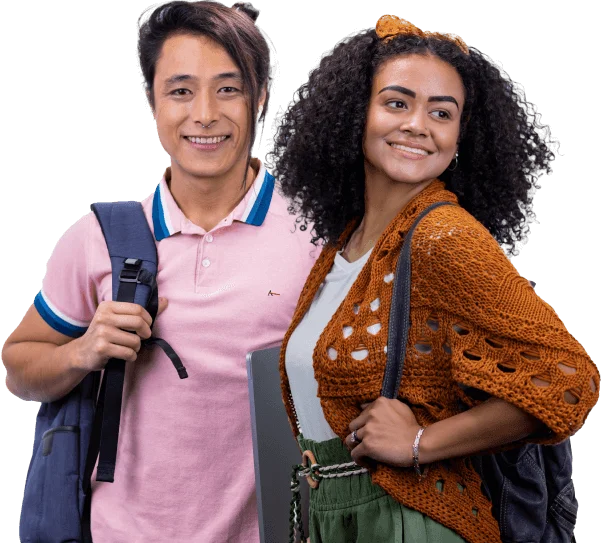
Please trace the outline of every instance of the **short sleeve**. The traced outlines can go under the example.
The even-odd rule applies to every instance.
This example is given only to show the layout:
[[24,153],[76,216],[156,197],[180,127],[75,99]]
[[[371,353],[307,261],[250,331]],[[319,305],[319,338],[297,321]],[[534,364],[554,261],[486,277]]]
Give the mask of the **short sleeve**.
[[89,269],[89,242],[94,216],[90,213],[71,226],[57,243],[49,260],[41,291],[35,296],[34,305],[45,322],[55,330],[74,339],[84,334],[93,318],[98,304],[95,285]]
[[553,442],[565,439],[579,429],[598,398],[600,380],[598,371],[583,348],[571,335],[553,309],[538,296],[529,282],[520,276],[488,231],[460,207],[432,213],[416,233],[418,238],[413,245],[413,295],[422,296],[434,303],[443,316],[442,324],[445,328],[446,344],[451,351],[452,377],[458,384],[480,390],[514,404],[542,421],[554,434],[545,441]]

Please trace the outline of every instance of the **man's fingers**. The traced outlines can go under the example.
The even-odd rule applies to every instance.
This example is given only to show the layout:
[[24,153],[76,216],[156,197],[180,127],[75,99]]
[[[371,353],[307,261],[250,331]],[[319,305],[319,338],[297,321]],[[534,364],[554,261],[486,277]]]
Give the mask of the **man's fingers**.
[[149,313],[143,307],[138,304],[126,302],[104,302],[100,305],[106,304],[108,309],[114,314],[125,315],[131,315],[138,316],[145,320],[149,327],[152,323],[152,319]]
[[112,318],[111,325],[118,329],[130,332],[134,332],[143,339],[148,339],[151,335],[151,329],[147,322],[139,316],[129,315],[113,315]]
[[141,343],[141,338],[137,334],[133,334],[122,330],[115,329],[106,334],[104,338],[110,344],[130,349],[136,352],[140,351]]
[[123,360],[127,362],[134,362],[137,358],[137,351],[133,349],[120,345],[116,345],[112,344],[109,348],[107,354],[109,359],[114,358],[119,360]]

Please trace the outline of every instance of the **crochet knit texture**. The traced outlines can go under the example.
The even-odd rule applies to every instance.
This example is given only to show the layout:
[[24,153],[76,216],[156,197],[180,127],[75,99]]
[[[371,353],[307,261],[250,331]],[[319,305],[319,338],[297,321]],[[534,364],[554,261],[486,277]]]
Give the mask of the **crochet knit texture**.
[[[554,444],[577,432],[597,400],[600,380],[598,371],[580,344],[570,335],[552,308],[538,297],[529,282],[520,276],[489,232],[462,207],[446,205],[431,212],[417,227],[412,242],[411,325],[399,398],[409,404],[420,425],[427,426],[479,403],[468,391],[475,388],[505,400],[533,415],[548,426],[549,432],[535,441]],[[346,297],[319,338],[312,359],[324,416],[335,433],[343,440],[349,433],[349,422],[360,414],[362,403],[375,400],[380,394],[385,366],[389,316],[395,267],[404,236],[420,212],[434,202],[458,200],[436,180],[405,206],[380,237],[370,257]],[[491,512],[491,505],[480,489],[481,481],[468,459],[461,458],[432,464],[425,479],[420,482],[412,469],[378,465],[371,478],[401,504],[417,510],[457,532],[470,543],[491,543],[500,540],[499,528]],[[335,255],[353,229],[350,224],[337,246],[327,246],[320,255],[302,291],[294,317],[283,343],[280,365],[284,400],[295,435],[299,432],[284,363],[287,341],[301,320],[333,264]],[[353,351],[368,353],[362,361],[351,357]]]

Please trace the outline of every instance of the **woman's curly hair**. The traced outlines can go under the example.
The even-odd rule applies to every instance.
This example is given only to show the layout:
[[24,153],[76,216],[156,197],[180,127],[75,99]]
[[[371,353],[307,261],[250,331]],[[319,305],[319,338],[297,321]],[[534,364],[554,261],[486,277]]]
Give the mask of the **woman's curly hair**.
[[311,72],[308,82],[297,91],[294,102],[283,116],[275,138],[273,150],[268,156],[283,192],[292,202],[289,211],[298,214],[302,229],[313,223],[313,242],[335,243],[351,219],[362,217],[364,210],[364,159],[362,144],[373,75],[382,63],[393,56],[409,54],[433,55],[454,66],[463,81],[466,97],[461,120],[457,169],[446,171],[440,176],[447,188],[458,196],[460,204],[488,229],[498,242],[514,254],[518,243],[525,239],[529,230],[528,224],[533,219],[532,198],[540,174],[551,172],[550,163],[554,158],[553,145],[548,126],[542,125],[533,105],[527,101],[522,90],[487,57],[474,47],[467,56],[451,41],[434,37],[398,36],[387,43],[378,38],[374,30],[367,30],[344,40]]

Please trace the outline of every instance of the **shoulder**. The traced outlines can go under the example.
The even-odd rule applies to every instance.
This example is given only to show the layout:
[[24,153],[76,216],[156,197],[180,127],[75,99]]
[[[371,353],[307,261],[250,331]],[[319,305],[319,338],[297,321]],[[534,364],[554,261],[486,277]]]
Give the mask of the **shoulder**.
[[59,251],[63,249],[71,253],[77,248],[87,247],[96,237],[102,239],[102,232],[99,224],[93,212],[89,212],[78,220],[64,232],[57,244],[55,251]]
[[443,205],[435,209],[425,216],[416,228],[415,237],[419,238],[440,239],[436,236],[439,236],[443,239],[457,238],[476,238],[491,239],[497,246],[497,243],[486,228],[466,210],[458,205],[453,204],[451,205]]
[[448,259],[455,261],[462,259],[465,263],[474,262],[494,261],[505,266],[512,266],[505,253],[496,240],[482,224],[463,208],[458,205],[444,205],[430,212],[420,223],[416,228],[412,242],[412,251],[418,255],[437,257],[433,259],[443,265],[449,264]]
[[83,333],[91,320],[96,308],[98,297],[97,293],[100,275],[97,270],[103,265],[110,268],[108,255],[100,227],[93,213],[88,213],[71,226],[58,241],[47,263],[46,273],[42,283],[42,288],[34,300],[35,307],[46,323],[59,332],[72,337],[77,337]]
[[486,300],[489,307],[504,305],[517,297],[530,300],[536,296],[529,282],[518,273],[503,250],[487,229],[465,210],[458,206],[444,206],[431,212],[418,226],[414,234],[411,253],[413,292],[419,298],[425,297],[464,315],[469,307],[468,313],[482,310],[479,305]]
[[56,244],[48,262],[47,276],[56,276],[56,280],[61,281],[65,270],[70,270],[87,275],[93,274],[97,270],[106,268],[110,263],[108,251],[101,227],[93,212],[89,212],[82,217],[66,230]]

